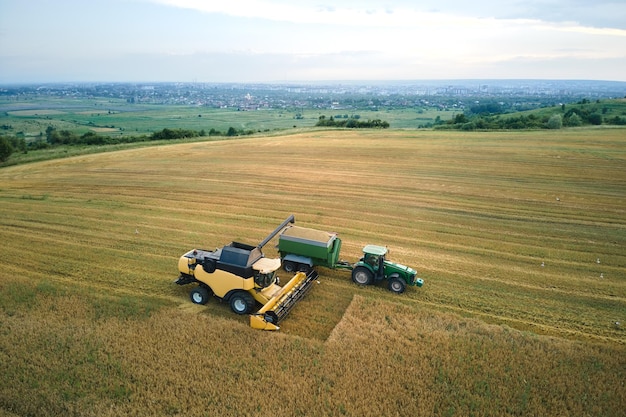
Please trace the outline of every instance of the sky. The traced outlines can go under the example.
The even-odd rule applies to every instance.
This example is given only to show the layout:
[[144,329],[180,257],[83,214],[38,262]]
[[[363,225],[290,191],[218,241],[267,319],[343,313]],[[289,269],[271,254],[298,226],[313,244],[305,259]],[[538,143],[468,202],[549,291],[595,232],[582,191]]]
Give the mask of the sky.
[[255,82],[261,83],[323,81],[493,79],[626,80],[626,0],[521,0],[517,1],[467,0],[173,0],[0,0],[0,84],[40,82]]

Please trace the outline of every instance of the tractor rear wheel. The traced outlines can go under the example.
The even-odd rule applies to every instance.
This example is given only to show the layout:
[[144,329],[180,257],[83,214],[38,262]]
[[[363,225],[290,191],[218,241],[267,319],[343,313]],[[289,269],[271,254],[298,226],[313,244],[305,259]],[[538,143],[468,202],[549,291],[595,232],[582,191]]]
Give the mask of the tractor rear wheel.
[[371,271],[365,267],[361,266],[355,268],[352,272],[352,279],[356,284],[363,285],[370,285],[372,282],[374,277]]
[[394,277],[389,279],[388,284],[388,289],[393,292],[399,294],[404,292],[406,288],[406,282],[400,278],[398,277]]
[[190,291],[190,297],[191,301],[195,304],[199,304],[203,305],[207,303],[209,300],[209,291],[208,289],[204,287],[198,286]]
[[244,291],[238,291],[231,295],[229,300],[230,306],[233,312],[240,315],[247,314],[251,313],[255,305],[255,301],[253,297],[248,293]]

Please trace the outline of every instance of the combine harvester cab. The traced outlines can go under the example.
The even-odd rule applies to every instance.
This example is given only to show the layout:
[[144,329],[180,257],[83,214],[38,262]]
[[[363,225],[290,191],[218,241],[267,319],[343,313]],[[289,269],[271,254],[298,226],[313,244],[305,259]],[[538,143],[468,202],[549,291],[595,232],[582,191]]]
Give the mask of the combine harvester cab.
[[[235,314],[251,314],[250,323],[252,327],[267,330],[279,330],[278,324],[301,298],[306,294],[318,276],[313,270],[309,274],[297,273],[285,286],[280,286],[277,271],[281,265],[281,260],[265,258],[261,249],[266,244],[289,223],[295,221],[293,214],[258,245],[254,246],[233,242],[219,249],[212,251],[197,249],[188,252],[179,258],[178,267],[181,276],[174,283],[181,285],[195,283],[199,285],[190,291],[191,302],[198,304],[207,304],[211,294],[228,303]],[[253,313],[257,302],[263,306],[258,312]]]

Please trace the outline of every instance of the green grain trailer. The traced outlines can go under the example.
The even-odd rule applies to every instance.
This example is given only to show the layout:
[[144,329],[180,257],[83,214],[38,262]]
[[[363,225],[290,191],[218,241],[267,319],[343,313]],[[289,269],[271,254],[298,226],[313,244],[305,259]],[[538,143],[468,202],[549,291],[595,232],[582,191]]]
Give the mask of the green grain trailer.
[[352,269],[352,265],[347,262],[339,260],[339,256],[341,247],[341,240],[336,233],[331,233],[292,225],[283,230],[279,237],[278,250],[283,263],[283,268],[288,272],[294,272],[299,271],[306,272],[318,265],[332,269],[337,268]]

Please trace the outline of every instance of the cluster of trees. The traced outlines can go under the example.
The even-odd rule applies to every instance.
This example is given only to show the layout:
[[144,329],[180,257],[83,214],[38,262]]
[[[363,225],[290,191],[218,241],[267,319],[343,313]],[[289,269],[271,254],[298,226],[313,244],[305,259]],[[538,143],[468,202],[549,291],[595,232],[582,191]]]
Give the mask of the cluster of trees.
[[355,128],[389,128],[389,123],[385,121],[378,119],[364,121],[360,121],[358,118],[352,117],[342,120],[336,120],[332,115],[327,119],[325,115],[319,116],[318,121],[315,126],[322,127],[332,127]]
[[566,111],[564,104],[559,112],[547,115],[541,115],[533,114],[513,116],[509,115],[480,113],[476,114],[471,112],[459,114],[450,120],[444,123],[439,123],[434,126],[437,129],[480,130],[537,129],[559,129],[563,127],[575,127],[587,125],[599,125],[603,124],[626,125],[626,116],[621,116],[605,117],[600,113],[591,109],[574,107]]
[[190,138],[202,136],[206,136],[205,130],[197,131],[186,129],[172,129],[166,128],[160,131],[152,133],[150,137],[151,140],[170,140]]
[[18,151],[27,151],[27,146],[25,140],[22,138],[10,137],[0,136],[0,162],[6,161],[13,152]]
[[46,138],[45,142],[36,142],[36,146],[39,148],[44,148],[49,146],[62,145],[103,145],[125,143],[144,141],[148,139],[146,136],[128,136],[124,137],[114,136],[107,136],[99,135],[94,132],[88,132],[81,135],[71,131],[63,129],[59,130],[51,126],[46,129]]
[[230,137],[237,136],[250,135],[255,133],[255,131],[251,129],[246,130],[242,129],[237,129],[233,127],[229,127],[226,132],[224,132],[211,128],[208,133],[203,129],[199,131],[196,131],[188,129],[172,129],[166,128],[160,131],[152,133],[148,138],[150,140],[172,140],[208,136],[226,136]]

